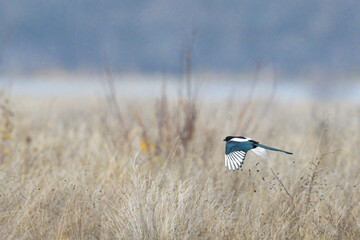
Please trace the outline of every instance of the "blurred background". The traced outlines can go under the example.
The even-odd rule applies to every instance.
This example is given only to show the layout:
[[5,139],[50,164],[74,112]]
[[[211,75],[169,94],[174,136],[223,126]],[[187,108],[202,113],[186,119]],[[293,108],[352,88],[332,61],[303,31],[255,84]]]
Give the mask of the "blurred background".
[[[0,0],[0,239],[360,239],[360,167],[360,0],[243,0],[151,0]],[[249,153],[240,171],[230,171],[224,167],[224,136],[249,136],[264,144],[295,153],[291,155],[271,152],[269,162]]]
[[360,1],[315,1],[311,0],[293,1],[205,1],[198,0],[170,1],[159,0],[151,1],[135,1],[131,0],[115,1],[80,1],[16,0],[0,2],[0,76],[2,84],[11,82],[14,94],[46,95],[63,94],[77,95],[94,93],[105,76],[111,71],[115,79],[121,79],[122,94],[131,96],[149,94],[154,94],[149,89],[158,89],[165,78],[170,85],[190,72],[194,80],[202,80],[201,92],[208,97],[219,97],[228,96],[230,91],[251,89],[251,82],[258,78],[257,90],[260,94],[272,87],[275,80],[277,85],[277,97],[287,99],[298,98],[302,99],[341,100],[360,101],[359,73],[360,57]]

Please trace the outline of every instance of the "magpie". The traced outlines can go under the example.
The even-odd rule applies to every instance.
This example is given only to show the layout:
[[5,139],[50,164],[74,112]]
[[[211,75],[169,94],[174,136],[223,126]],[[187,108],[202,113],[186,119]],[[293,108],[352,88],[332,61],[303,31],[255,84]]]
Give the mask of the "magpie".
[[275,148],[264,145],[258,142],[246,137],[238,136],[228,136],[222,141],[226,141],[225,154],[225,167],[229,168],[229,170],[237,170],[241,167],[244,162],[244,160],[248,151],[251,150],[256,154],[265,159],[269,158],[267,155],[266,148],[268,150],[277,151],[292,155],[293,153],[285,151]]

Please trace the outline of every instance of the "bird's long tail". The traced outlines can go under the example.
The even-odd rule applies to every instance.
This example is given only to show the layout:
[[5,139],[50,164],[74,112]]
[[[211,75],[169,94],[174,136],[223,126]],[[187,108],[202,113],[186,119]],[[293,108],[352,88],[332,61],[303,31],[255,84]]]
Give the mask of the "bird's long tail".
[[292,155],[293,153],[282,150],[275,148],[271,147],[261,144],[255,144],[255,146],[270,150],[277,151]]

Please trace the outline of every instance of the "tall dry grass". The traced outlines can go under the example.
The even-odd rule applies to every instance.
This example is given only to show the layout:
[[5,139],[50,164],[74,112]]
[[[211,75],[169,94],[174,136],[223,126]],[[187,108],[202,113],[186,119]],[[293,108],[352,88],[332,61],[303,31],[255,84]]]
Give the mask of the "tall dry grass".
[[[165,85],[159,98],[140,101],[129,101],[117,96],[110,84],[105,101],[78,100],[36,101],[24,101],[1,95],[0,194],[0,235],[2,239],[350,239],[356,239],[360,237],[359,176],[360,111],[359,105],[319,103],[276,103],[268,105],[268,101],[244,101],[237,99],[205,101],[192,94],[168,98]],[[227,135],[243,135],[252,137],[260,142],[294,152],[293,157],[271,152],[271,160],[264,161],[250,152],[247,157],[242,171],[229,171],[224,168],[224,144],[221,140]]]

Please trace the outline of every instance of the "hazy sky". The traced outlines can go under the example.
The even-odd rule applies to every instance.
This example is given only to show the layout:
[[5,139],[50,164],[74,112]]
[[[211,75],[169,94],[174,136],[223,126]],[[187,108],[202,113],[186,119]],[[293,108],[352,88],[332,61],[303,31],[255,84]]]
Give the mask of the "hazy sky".
[[165,0],[143,1],[126,0],[120,1],[101,1],[89,0],[83,1],[17,0],[0,2],[0,53],[1,57],[0,68],[1,72],[12,71],[25,71],[53,69],[63,69],[69,71],[99,71],[108,64],[114,71],[169,72],[177,73],[182,71],[181,57],[186,49],[191,45],[191,33],[195,28],[198,32],[193,53],[193,66],[196,71],[231,72],[252,72],[257,61],[262,61],[264,65],[275,64],[281,71],[291,74],[297,74],[312,71],[358,72],[360,61],[360,1],[315,1],[311,0],[293,1],[208,1],[202,0],[166,1]]

